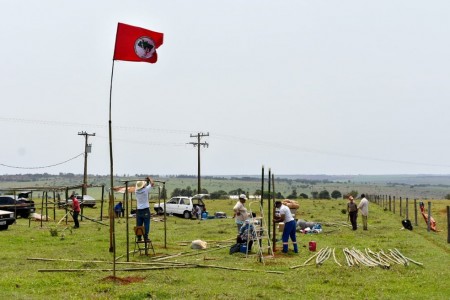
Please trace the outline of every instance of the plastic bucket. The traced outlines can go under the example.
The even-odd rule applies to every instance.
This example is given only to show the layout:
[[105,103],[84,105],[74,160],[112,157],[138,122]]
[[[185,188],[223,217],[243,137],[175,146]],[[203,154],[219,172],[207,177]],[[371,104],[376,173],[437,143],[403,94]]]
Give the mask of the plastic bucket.
[[245,244],[241,244],[240,247],[240,252],[243,253],[247,253],[247,245]]
[[315,250],[316,252],[316,242],[314,241],[310,241],[309,244],[309,250],[314,252]]

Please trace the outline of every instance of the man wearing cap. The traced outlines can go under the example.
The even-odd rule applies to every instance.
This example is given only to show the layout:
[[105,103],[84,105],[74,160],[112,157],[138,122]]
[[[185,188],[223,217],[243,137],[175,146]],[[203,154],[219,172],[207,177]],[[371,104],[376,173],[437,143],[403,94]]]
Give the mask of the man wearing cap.
[[283,205],[281,201],[276,201],[275,204],[276,208],[279,209],[279,215],[275,215],[274,222],[278,223],[280,222],[284,222],[284,228],[282,236],[283,248],[282,252],[287,254],[288,250],[288,242],[290,237],[292,241],[295,253],[298,253],[298,246],[296,240],[296,224],[295,220],[290,211],[289,206]]
[[369,205],[368,201],[365,196],[365,194],[361,194],[361,198],[362,198],[358,206],[358,209],[362,211],[361,212],[363,223],[363,230],[368,230],[368,205]]
[[357,224],[358,208],[356,204],[355,202],[354,204],[354,199],[351,195],[348,197],[349,201],[347,205],[347,210],[352,227],[353,230],[357,230]]
[[239,201],[236,204],[233,209],[234,211],[234,215],[238,233],[239,233],[241,227],[244,223],[248,216],[247,210],[244,205],[247,199],[245,194],[241,194],[239,197]]
[[[145,181],[137,181],[135,189],[137,204],[136,223],[138,227],[144,225],[145,231],[144,240],[148,240],[148,236],[150,229],[150,213],[148,197],[149,197],[149,193],[154,184],[153,180],[148,176]],[[143,238],[140,236],[138,236],[138,240],[141,240]]]

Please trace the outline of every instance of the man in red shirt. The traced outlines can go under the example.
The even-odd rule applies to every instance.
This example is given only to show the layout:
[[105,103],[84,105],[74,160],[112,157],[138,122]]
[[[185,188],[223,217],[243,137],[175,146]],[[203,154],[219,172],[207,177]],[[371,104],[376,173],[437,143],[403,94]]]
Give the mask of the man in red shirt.
[[80,211],[80,204],[78,200],[74,194],[71,195],[72,203],[72,210],[73,210],[72,214],[74,222],[74,224],[75,224],[73,228],[79,228],[79,223],[78,218]]

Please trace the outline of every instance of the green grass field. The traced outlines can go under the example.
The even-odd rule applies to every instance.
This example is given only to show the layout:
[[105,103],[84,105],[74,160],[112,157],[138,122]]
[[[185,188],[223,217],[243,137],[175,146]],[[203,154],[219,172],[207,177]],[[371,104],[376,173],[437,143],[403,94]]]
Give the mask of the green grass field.
[[[167,247],[164,249],[164,223],[161,216],[155,216],[151,224],[151,235],[156,253],[155,257],[129,254],[129,260],[135,264],[127,264],[126,225],[125,219],[115,219],[116,247],[116,280],[112,280],[113,254],[109,252],[110,238],[109,227],[86,219],[82,220],[80,229],[72,229],[71,218],[67,226],[64,219],[58,224],[66,211],[60,209],[56,210],[56,220],[43,223],[26,219],[20,219],[6,231],[0,231],[1,250],[0,287],[1,299],[294,299],[448,299],[450,292],[450,246],[447,242],[447,227],[446,206],[450,205],[450,200],[433,200],[433,216],[436,220],[439,232],[427,232],[424,220],[419,214],[418,225],[412,231],[402,230],[401,217],[373,203],[370,204],[369,231],[352,231],[347,224],[347,216],[340,211],[347,205],[345,200],[301,200],[297,217],[322,223],[324,231],[319,234],[298,234],[300,253],[283,255],[279,250],[281,243],[277,243],[278,250],[273,258],[265,258],[263,265],[254,254],[248,257],[241,253],[229,255],[229,248],[236,234],[234,219],[187,220],[172,216],[167,217]],[[423,267],[413,264],[407,266],[395,264],[388,269],[361,266],[353,267],[345,266],[344,247],[362,250],[369,248],[374,251],[396,249],[413,260],[423,263]],[[309,241],[316,241],[318,250],[327,247],[336,249],[336,259],[344,266],[339,266],[330,258],[321,266],[312,265],[293,269],[289,267],[302,264],[315,253],[308,251]],[[224,211],[231,218],[234,200],[207,200],[206,204],[210,215],[217,211]],[[191,241],[200,239],[208,242],[208,250],[190,250]],[[181,255],[158,261],[169,269],[124,271],[133,268],[154,268],[157,260],[181,253]],[[129,251],[134,249],[134,236],[132,230],[135,220],[129,219]],[[83,213],[90,218],[99,219],[99,208],[86,208]],[[259,211],[258,203],[247,204],[254,211]],[[32,258],[55,259],[55,261],[29,260]],[[50,231],[57,229],[58,236],[52,236]],[[103,219],[103,223],[109,225],[109,219]],[[185,264],[175,269],[174,264]],[[281,233],[277,232],[277,238],[281,238]]]

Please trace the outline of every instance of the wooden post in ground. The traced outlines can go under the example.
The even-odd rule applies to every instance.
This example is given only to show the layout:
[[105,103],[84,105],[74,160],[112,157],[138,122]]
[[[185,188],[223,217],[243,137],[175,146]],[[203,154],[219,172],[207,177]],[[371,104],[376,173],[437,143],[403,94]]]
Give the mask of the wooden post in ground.
[[104,192],[105,186],[104,184],[102,185],[101,200],[100,216],[100,220],[101,222],[103,218],[103,214],[104,200]]
[[409,219],[409,209],[408,207],[409,203],[408,198],[407,196],[406,201],[405,214],[405,218],[408,219]]
[[400,207],[399,212],[400,210],[400,216],[402,216],[402,197],[398,198],[400,199]]
[[393,212],[395,215],[395,196],[393,196]]
[[389,194],[389,210],[390,212],[392,207],[391,204],[391,197]]
[[448,235],[447,240],[449,244],[450,242],[450,206],[447,206],[447,219]]
[[417,217],[418,213],[417,208],[417,199],[414,199],[414,206],[415,222],[415,226],[418,226],[418,222]]
[[[130,215],[129,207],[128,194],[129,196],[128,189],[128,181],[125,181],[125,189],[124,198],[125,210],[126,230],[126,261],[129,262],[129,252],[130,254],[129,247],[129,213]],[[121,214],[121,212],[120,211],[119,214],[119,218]]]

